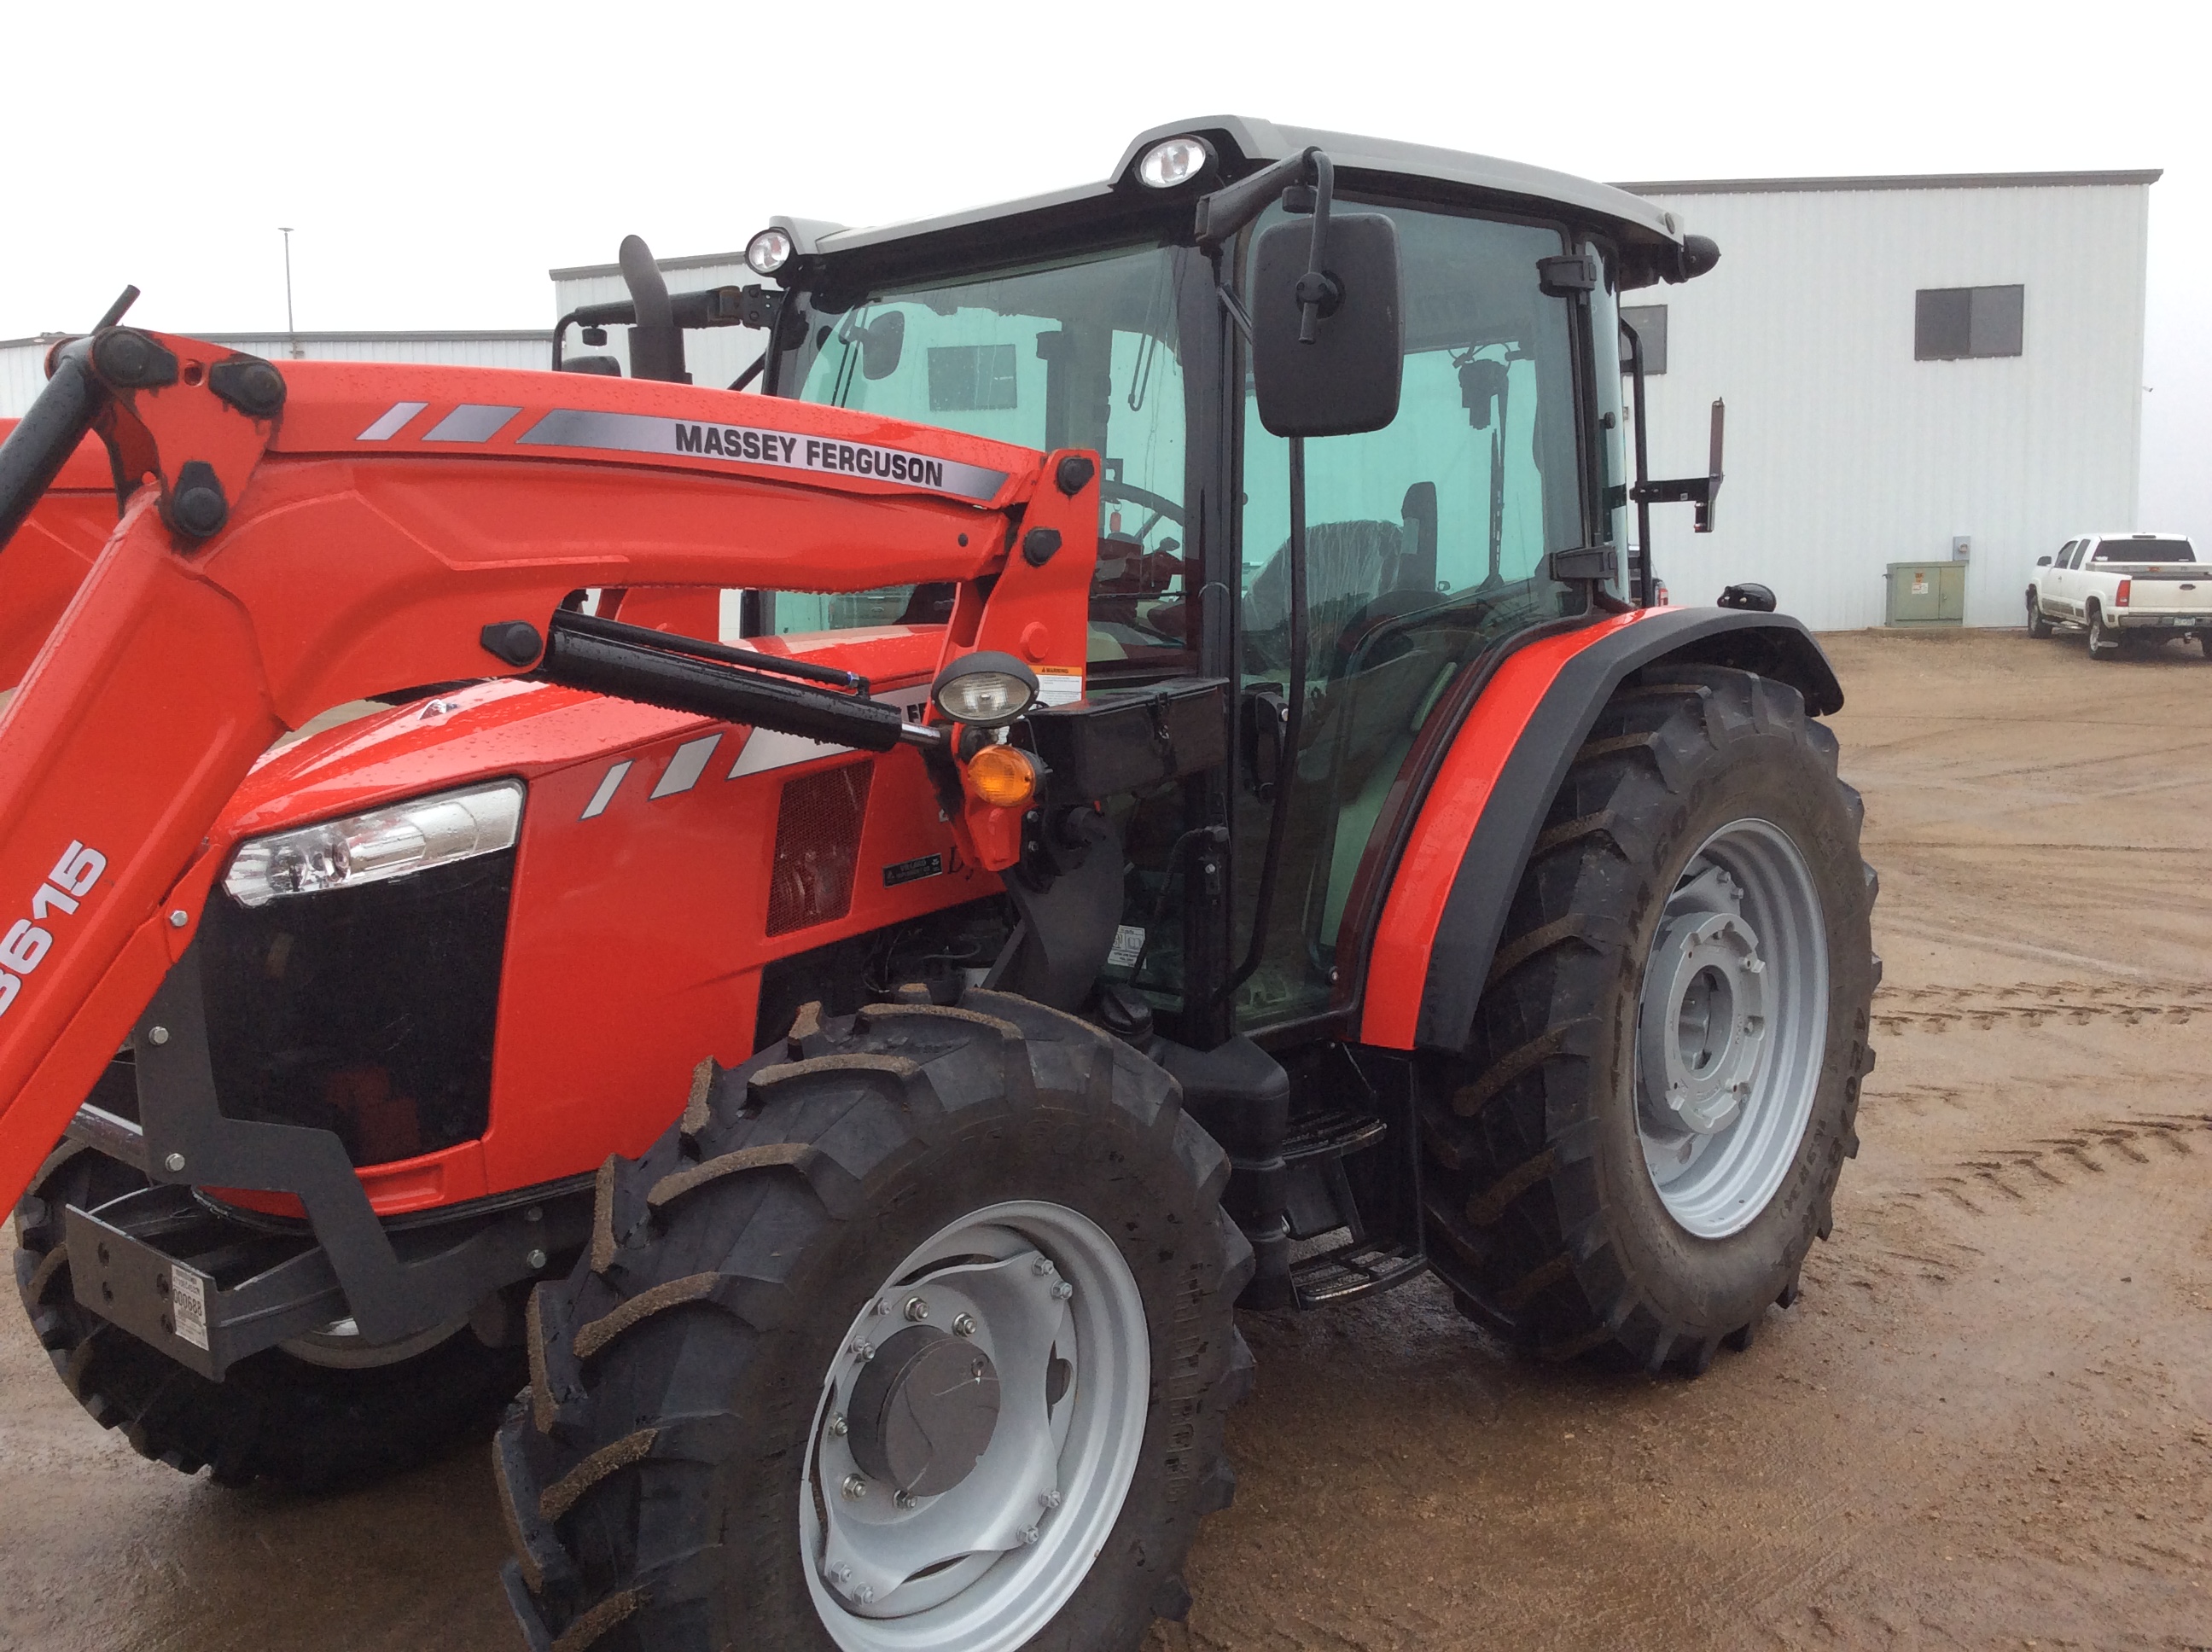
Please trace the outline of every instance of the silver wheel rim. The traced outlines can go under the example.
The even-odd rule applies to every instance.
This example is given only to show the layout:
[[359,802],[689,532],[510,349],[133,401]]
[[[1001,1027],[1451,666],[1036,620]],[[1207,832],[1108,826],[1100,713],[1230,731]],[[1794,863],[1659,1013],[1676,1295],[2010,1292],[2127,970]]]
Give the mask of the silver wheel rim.
[[1649,957],[1638,1005],[1634,1084],[1638,1128],[1647,1172],[1672,1218],[1693,1236],[1717,1240],[1742,1230],[1770,1204],[1795,1160],[1817,1095],[1826,1043],[1828,983],[1825,927],[1819,896],[1805,859],[1787,835],[1770,822],[1746,817],[1721,827],[1692,855],[1666,905]]
[[[911,1253],[856,1313],[822,1386],[798,1509],[801,1547],[815,1608],[843,1652],[1012,1652],[1044,1628],[1073,1594],[1109,1538],[1134,1477],[1148,1407],[1151,1367],[1143,1297],[1112,1238],[1077,1211],[1044,1201],[1007,1201],[962,1218]],[[972,1349],[996,1382],[997,1414],[972,1469],[936,1495],[905,1496],[895,1482],[878,1474],[863,1472],[865,1420],[848,1415],[868,1365],[909,1327],[926,1332],[932,1359]]]

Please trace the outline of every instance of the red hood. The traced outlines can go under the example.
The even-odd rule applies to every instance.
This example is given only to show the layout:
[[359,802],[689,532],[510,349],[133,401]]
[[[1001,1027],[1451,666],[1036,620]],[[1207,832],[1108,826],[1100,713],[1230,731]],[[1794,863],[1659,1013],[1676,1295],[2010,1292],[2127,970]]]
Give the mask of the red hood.
[[[211,837],[214,848],[285,827],[343,815],[495,775],[516,775],[526,780],[712,725],[711,720],[526,680],[503,679],[477,683],[356,719],[273,750],[257,762]],[[860,672],[879,690],[924,681],[938,665],[944,633],[937,627],[886,627],[862,632],[759,640],[760,650]]]

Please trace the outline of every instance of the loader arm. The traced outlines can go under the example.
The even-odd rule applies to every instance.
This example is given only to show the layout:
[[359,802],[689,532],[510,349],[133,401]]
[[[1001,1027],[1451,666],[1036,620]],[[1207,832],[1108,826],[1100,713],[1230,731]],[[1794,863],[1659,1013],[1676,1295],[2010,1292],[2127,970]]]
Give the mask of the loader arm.
[[[0,690],[16,687],[116,526],[118,514],[116,495],[106,451],[96,436],[86,436],[9,544],[8,555],[0,562]],[[18,421],[0,419],[0,442],[11,433]]]
[[[194,932],[218,868],[204,841],[222,806],[271,741],[329,707],[380,691],[530,670],[565,598],[579,588],[734,586],[840,592],[935,580],[962,583],[945,652],[1020,646],[1031,659],[1080,659],[1097,513],[1095,461],[1056,468],[1035,452],[882,418],[672,384],[520,372],[346,363],[267,363],[190,339],[114,327],[58,349],[47,398],[86,394],[119,477],[137,479],[114,528],[0,722],[0,1201],[13,1204]],[[26,437],[75,447],[79,434],[35,406],[0,455],[0,477],[50,482],[67,450],[44,472]],[[1006,554],[1016,519],[1064,538],[1067,550],[1040,564]],[[1006,866],[1012,826],[969,840],[983,865]],[[31,501],[0,498],[0,519],[21,521]]]

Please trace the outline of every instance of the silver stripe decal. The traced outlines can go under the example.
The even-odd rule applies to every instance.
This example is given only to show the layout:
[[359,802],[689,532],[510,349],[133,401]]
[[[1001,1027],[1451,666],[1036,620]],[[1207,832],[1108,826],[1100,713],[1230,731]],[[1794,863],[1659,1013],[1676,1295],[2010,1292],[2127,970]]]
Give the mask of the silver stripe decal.
[[[853,748],[779,732],[754,728],[748,736],[726,779],[731,780],[852,751]],[[875,703],[898,708],[903,718],[915,713],[918,701],[926,703],[927,687],[918,686],[877,693],[871,696]]]
[[580,818],[588,819],[597,817],[606,809],[623,779],[633,765],[631,760],[625,760],[613,765],[606,774],[585,809]]
[[478,443],[486,441],[520,412],[520,407],[462,404],[425,434],[422,440],[430,441]]
[[721,738],[718,732],[689,741],[678,749],[662,778],[648,796],[650,800],[687,792],[696,784]]
[[751,732],[726,778],[732,780],[851,750],[849,747],[821,742],[784,732],[756,728]]
[[979,502],[990,501],[1007,480],[1007,473],[924,453],[756,427],[705,423],[651,416],[576,410],[553,410],[516,439],[516,444],[714,458],[736,465],[765,466],[812,474],[860,477]]
[[356,440],[362,441],[387,441],[417,415],[425,410],[429,404],[421,401],[401,401],[395,404],[359,434]]

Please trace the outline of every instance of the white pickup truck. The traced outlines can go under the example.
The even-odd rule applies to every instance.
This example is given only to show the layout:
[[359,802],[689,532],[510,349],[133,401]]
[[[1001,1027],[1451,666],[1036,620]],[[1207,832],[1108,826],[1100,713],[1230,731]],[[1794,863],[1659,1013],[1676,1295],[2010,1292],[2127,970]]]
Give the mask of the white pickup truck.
[[2188,539],[2172,534],[2088,534],[2070,541],[2053,556],[2040,557],[2025,598],[2030,635],[2048,638],[2059,625],[2080,625],[2087,633],[2089,656],[2100,661],[2115,659],[2130,646],[2155,647],[2169,638],[2191,635],[2212,659],[2212,566],[2198,561]]

